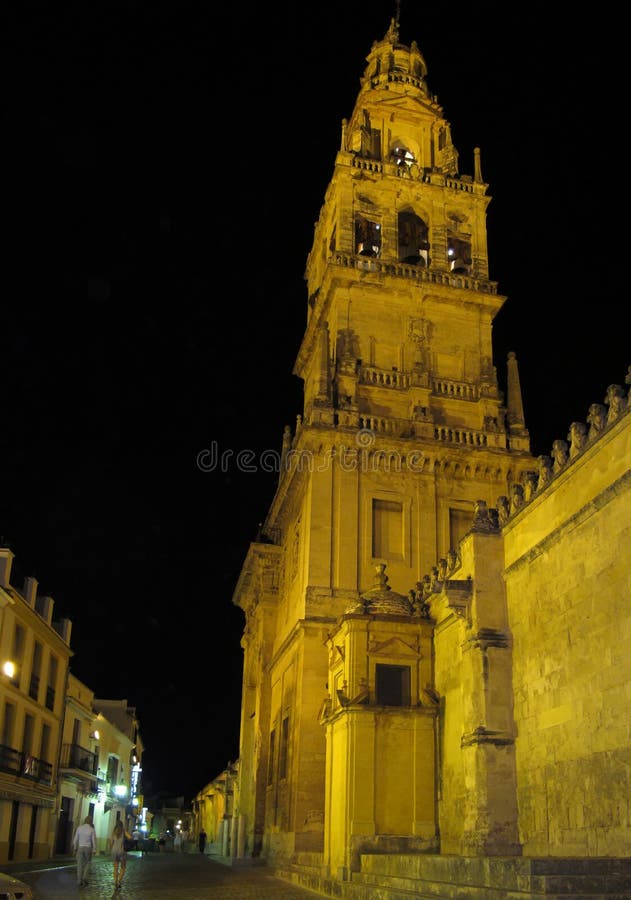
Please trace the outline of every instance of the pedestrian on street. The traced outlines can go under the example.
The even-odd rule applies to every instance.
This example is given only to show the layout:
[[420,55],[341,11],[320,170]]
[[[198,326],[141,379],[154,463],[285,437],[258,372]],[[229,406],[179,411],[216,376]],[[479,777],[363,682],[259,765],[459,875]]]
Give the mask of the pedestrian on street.
[[131,839],[122,822],[119,818],[115,824],[109,843],[109,848],[113,864],[113,871],[115,887],[114,889],[115,893],[120,891],[122,881],[126,870],[127,858],[127,854],[125,846],[125,839]]
[[205,830],[202,828],[199,834],[198,841],[199,851],[203,854],[205,848],[207,836]]
[[90,873],[91,861],[96,849],[96,835],[91,816],[87,815],[82,824],[77,827],[73,839],[73,848],[76,854],[77,862],[77,883],[79,887],[87,886],[88,882],[88,877]]

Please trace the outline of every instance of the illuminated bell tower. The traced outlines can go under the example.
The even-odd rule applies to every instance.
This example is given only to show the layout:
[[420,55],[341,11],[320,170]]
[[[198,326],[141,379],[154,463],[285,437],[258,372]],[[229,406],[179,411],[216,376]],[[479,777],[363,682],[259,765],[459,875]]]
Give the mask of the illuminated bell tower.
[[518,391],[509,391],[508,432],[505,427],[506,413],[498,387],[492,352],[492,322],[505,300],[489,277],[486,228],[487,186],[482,180],[480,151],[474,150],[474,175],[458,175],[458,153],[452,142],[450,125],[426,82],[427,66],[415,42],[409,47],[399,44],[398,24],[393,20],[385,38],[372,46],[352,117],[343,121],[341,146],[317,225],[306,272],[308,287],[308,325],[295,368],[305,385],[304,424],[363,429],[429,443],[471,450],[530,450]]
[[[240,759],[240,815],[246,820],[247,846],[270,857],[318,851],[331,871],[348,871],[356,847],[390,840],[393,827],[400,843],[435,845],[436,782],[433,775],[415,794],[408,832],[405,815],[377,806],[408,794],[410,771],[436,772],[436,696],[433,683],[432,620],[407,601],[411,591],[440,559],[452,555],[471,526],[478,501],[494,507],[498,496],[508,495],[534,465],[524,420],[516,357],[508,359],[507,405],[498,385],[492,350],[492,322],[505,300],[489,276],[486,228],[487,193],[478,149],[473,156],[473,175],[461,174],[448,120],[428,86],[426,64],[416,44],[402,45],[396,20],[370,51],[352,116],[342,124],[341,141],[306,265],[308,321],[293,371],[304,381],[304,406],[294,434],[285,433],[280,480],[258,543],[251,546],[233,599],[246,615]],[[374,739],[354,741],[351,772],[346,743],[353,727],[373,736],[386,727],[395,708],[407,761],[397,777],[396,740],[387,745],[386,758],[374,753]],[[353,819],[352,803],[331,802],[342,793],[360,798],[362,809]],[[326,847],[343,847],[334,860]],[[391,677],[400,681],[383,694]],[[375,571],[382,580],[375,594]]]

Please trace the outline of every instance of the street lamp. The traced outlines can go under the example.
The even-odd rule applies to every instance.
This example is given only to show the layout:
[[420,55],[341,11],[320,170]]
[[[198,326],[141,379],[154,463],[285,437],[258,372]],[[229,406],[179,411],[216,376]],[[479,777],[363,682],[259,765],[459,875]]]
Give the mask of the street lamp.
[[13,679],[15,675],[16,667],[14,662],[10,660],[6,660],[2,666],[2,673],[10,679]]

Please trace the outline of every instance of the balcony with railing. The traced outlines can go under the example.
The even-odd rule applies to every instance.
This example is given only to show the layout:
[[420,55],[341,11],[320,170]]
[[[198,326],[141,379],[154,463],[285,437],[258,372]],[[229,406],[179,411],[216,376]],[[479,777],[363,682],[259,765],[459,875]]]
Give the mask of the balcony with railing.
[[463,382],[440,379],[433,380],[433,394],[439,395],[455,399],[473,401],[478,401],[480,394],[479,387],[475,384]]
[[72,744],[63,744],[59,764],[60,773],[67,774],[74,773],[83,777],[88,776],[96,776],[98,763],[98,758],[96,754],[88,749],[74,743]]
[[48,785],[52,785],[53,768],[52,764],[23,751],[4,745],[0,745],[0,773],[5,773],[38,783]]
[[90,779],[90,781],[85,784],[84,791],[87,795],[102,795],[100,796],[106,795],[108,786],[105,779],[105,773],[99,768],[96,772],[96,776]]
[[105,791],[106,786],[104,774],[98,767],[98,755],[77,744],[63,744],[61,752],[59,770],[59,776],[77,784],[79,792],[89,796],[95,796]]
[[331,265],[372,273],[383,276],[388,275],[407,279],[418,283],[442,285],[475,291],[493,295],[497,295],[497,283],[485,278],[413,265],[392,259],[347,254],[340,251],[334,251],[330,258]]
[[397,389],[408,389],[411,383],[411,374],[406,372],[401,372],[395,369],[381,369],[375,366],[369,365],[362,365],[360,369],[360,382],[364,384]]

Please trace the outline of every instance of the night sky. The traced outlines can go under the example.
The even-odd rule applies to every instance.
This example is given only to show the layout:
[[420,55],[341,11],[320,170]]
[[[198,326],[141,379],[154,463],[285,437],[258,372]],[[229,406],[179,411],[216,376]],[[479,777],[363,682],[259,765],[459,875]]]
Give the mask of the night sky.
[[[371,43],[385,34],[396,3],[346,0],[249,5],[156,0],[15,5],[4,25],[1,347],[3,427],[0,431],[0,533],[16,554],[13,584],[32,574],[55,600],[55,616],[73,619],[71,671],[103,698],[126,698],[137,710],[144,738],[144,791],[192,796],[237,756],[244,616],[231,602],[241,564],[274,495],[277,477],[256,464],[264,450],[280,450],[283,429],[301,412],[301,382],[291,373],[306,321],[305,263],[340,140],[341,120],[351,114]],[[504,388],[506,354],[516,351],[533,454],[545,453],[612,383],[623,384],[631,356],[628,339],[627,228],[623,217],[628,208],[627,87],[623,30],[613,3],[600,3],[569,26],[547,18],[553,4],[436,4],[401,0],[401,40],[417,41],[429,68],[428,81],[452,126],[462,174],[473,174],[473,148],[478,145],[491,200],[488,215],[490,274],[508,300],[495,321],[494,346],[500,386]],[[255,472],[239,472],[233,461],[204,473],[197,464],[198,454],[214,446],[218,452],[253,450]]]

